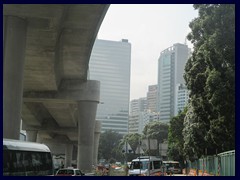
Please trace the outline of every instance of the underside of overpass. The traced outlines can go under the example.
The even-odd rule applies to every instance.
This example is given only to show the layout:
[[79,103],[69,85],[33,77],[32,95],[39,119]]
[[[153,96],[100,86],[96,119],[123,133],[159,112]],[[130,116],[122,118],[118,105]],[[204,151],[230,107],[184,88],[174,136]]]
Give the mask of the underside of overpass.
[[[92,164],[96,163],[96,158],[99,135],[101,131],[100,123],[95,120],[97,105],[99,103],[100,89],[100,82],[92,80],[88,80],[88,66],[91,52],[97,33],[109,6],[105,4],[92,4],[88,5],[78,4],[20,4],[16,5],[12,4],[3,4],[3,13],[4,62],[3,85],[3,138],[19,139],[20,125],[21,118],[23,122],[23,130],[27,130],[27,136],[29,141],[36,141],[48,144],[57,148],[57,144],[65,144],[66,162],[66,166],[71,165],[71,160],[73,145],[76,145],[78,150],[77,156],[77,164],[78,168],[87,171],[91,169]],[[54,152],[54,148],[50,149]]]

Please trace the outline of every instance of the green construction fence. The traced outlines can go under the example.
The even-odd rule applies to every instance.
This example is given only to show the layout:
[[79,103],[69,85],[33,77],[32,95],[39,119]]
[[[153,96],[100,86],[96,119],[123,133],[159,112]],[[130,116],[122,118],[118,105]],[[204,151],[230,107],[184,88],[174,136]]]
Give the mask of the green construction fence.
[[189,162],[189,168],[192,169],[203,172],[205,172],[205,174],[216,176],[235,176],[235,150],[231,150],[231,151],[224,152],[213,156],[206,156],[197,160],[193,161],[194,162]]

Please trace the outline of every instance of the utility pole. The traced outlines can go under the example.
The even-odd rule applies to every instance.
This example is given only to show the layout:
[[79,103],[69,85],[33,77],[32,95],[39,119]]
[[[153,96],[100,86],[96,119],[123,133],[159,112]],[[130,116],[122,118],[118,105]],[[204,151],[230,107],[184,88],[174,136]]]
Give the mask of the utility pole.
[[141,175],[141,167],[140,160],[141,154],[140,153],[141,143],[140,136],[139,139],[139,151],[138,149],[139,153],[139,161],[140,173]]
[[148,170],[148,174],[150,177],[150,141],[148,132],[148,128],[147,130],[147,134],[148,146],[148,153],[149,157]]
[[126,139],[126,144],[125,142],[126,147],[125,158],[125,162],[127,166],[127,159],[128,145],[128,139]]

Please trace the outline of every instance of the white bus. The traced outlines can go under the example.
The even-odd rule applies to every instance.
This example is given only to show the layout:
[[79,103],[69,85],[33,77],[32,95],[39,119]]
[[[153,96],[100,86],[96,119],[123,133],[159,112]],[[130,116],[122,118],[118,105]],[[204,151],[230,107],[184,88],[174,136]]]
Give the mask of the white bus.
[[160,158],[153,156],[142,156],[132,160],[128,173],[129,176],[161,176],[163,175],[162,170],[162,162],[161,158]]
[[38,176],[53,175],[54,171],[53,170],[53,164],[52,157],[51,153],[49,149],[46,145],[32,142],[28,142],[24,141],[7,139],[3,139],[3,176]]

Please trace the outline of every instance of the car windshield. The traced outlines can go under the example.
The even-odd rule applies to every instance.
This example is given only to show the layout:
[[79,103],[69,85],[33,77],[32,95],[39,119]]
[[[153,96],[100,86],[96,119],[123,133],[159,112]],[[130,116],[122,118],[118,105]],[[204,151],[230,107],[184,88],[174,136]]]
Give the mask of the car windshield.
[[81,175],[81,174],[80,170],[76,170],[76,175]]
[[67,174],[67,170],[60,170],[59,169],[58,174]]
[[68,170],[68,174],[73,175],[74,175],[74,170]]
[[148,161],[135,161],[131,163],[130,169],[148,169]]
[[169,167],[180,168],[179,163],[166,163],[166,166]]

